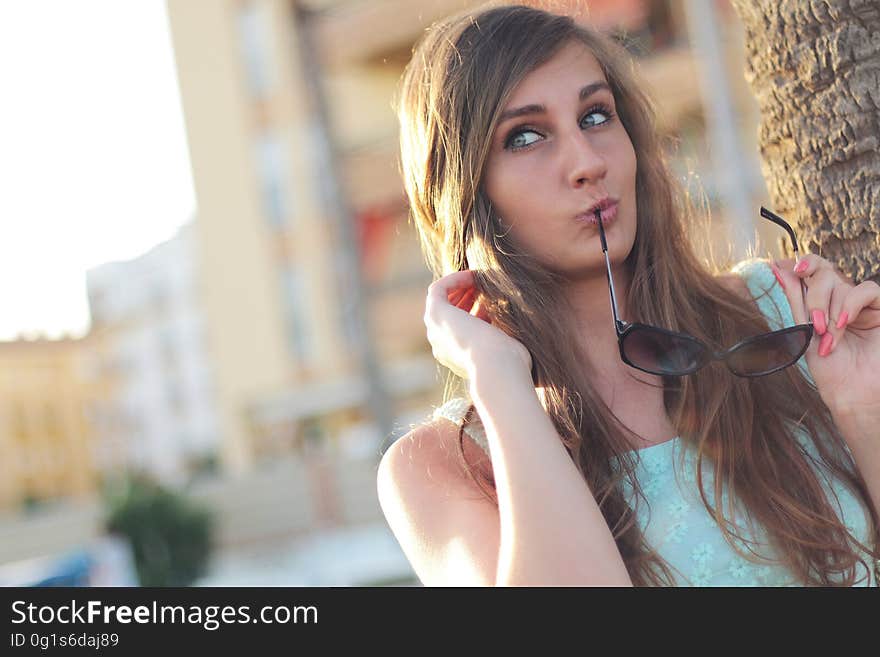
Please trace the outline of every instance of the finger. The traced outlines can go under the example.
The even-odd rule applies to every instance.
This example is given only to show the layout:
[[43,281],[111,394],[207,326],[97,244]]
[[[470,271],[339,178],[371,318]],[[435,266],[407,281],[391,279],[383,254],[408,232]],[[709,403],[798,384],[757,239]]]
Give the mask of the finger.
[[862,283],[850,289],[843,300],[841,315],[847,313],[847,322],[843,328],[866,329],[872,329],[880,327],[880,285],[872,281],[863,281]]
[[484,302],[482,296],[477,299],[471,311],[472,313],[479,318],[491,324],[492,324],[491,317],[485,307]]
[[[834,268],[829,261],[815,254],[806,254],[796,262],[792,259],[777,261],[774,270],[782,282],[796,323],[813,322],[816,336],[820,338],[828,331],[828,326],[839,316],[840,300],[835,301],[833,290],[839,285],[849,285],[848,280]],[[796,271],[799,266],[802,271]],[[801,290],[806,288],[806,294]]]
[[818,335],[823,336],[826,332],[830,322],[832,297],[834,289],[839,285],[843,285],[839,280],[831,267],[819,264],[806,282],[807,286],[806,304],[807,315],[813,323]]
[[792,312],[794,324],[802,324],[807,322],[806,308],[804,298],[801,287],[801,279],[793,272],[794,262],[792,259],[772,263],[772,266],[782,286]]
[[845,328],[841,328],[837,326],[842,313],[845,299],[854,286],[844,282],[838,277],[837,281],[832,290],[827,317],[827,330],[833,334],[836,345],[838,334],[845,332]]
[[466,288],[473,285],[474,271],[469,269],[455,272],[445,275],[435,281],[429,286],[429,290],[435,290],[438,294],[441,292],[447,292],[456,288]]
[[474,289],[473,285],[466,287],[456,287],[447,291],[447,297],[450,303],[454,305],[459,303]]
[[478,293],[475,287],[471,287],[466,290],[456,306],[466,312],[470,312],[472,306],[475,298]]
[[795,263],[794,270],[795,274],[802,278],[806,278],[812,275],[826,263],[826,260],[816,254],[806,253],[801,256]]
[[[880,287],[869,281],[865,281],[871,285],[855,286],[844,283],[837,284],[832,294],[831,312],[826,334],[820,343],[818,351],[819,355],[829,355],[841,343],[847,339],[847,332],[848,324],[852,329],[867,328],[873,328],[880,325]],[[855,327],[850,319],[850,312],[847,308],[852,308],[855,313]],[[872,304],[877,305],[878,309],[871,308]]]
[[456,288],[448,292],[448,300],[451,305],[458,306],[469,291],[470,288]]
[[817,351],[820,356],[827,355],[833,352],[838,345],[846,339],[846,326],[838,328],[837,325],[845,300],[848,295],[854,288],[850,285],[841,281],[839,278],[835,277],[836,283],[832,289],[827,316],[827,323],[825,332],[822,336]]
[[464,270],[451,273],[440,278],[429,285],[426,302],[429,307],[439,302],[448,302],[449,298],[449,292],[457,288],[467,288],[473,285],[473,274],[472,270]]

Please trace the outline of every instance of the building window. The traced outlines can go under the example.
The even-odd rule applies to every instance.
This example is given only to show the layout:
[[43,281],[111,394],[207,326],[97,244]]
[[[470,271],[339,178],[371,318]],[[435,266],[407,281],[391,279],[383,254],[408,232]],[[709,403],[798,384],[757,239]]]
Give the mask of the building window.
[[270,21],[265,5],[254,3],[249,3],[242,7],[238,16],[238,27],[242,53],[247,77],[248,88],[255,98],[263,98],[268,95],[273,85],[270,52]]
[[334,207],[337,188],[331,177],[333,174],[330,156],[332,146],[323,126],[316,119],[308,122],[304,122],[301,128],[304,132],[297,142],[303,145],[307,160],[310,164],[313,177],[310,182],[317,190],[322,206],[326,209]]
[[307,288],[304,283],[301,271],[294,265],[288,265],[283,271],[282,275],[283,279],[282,284],[289,345],[299,363],[306,365],[313,365],[314,347],[311,337],[311,327],[308,320],[308,311],[310,307]]
[[265,132],[257,140],[255,147],[255,155],[261,196],[265,215],[270,224],[274,227],[281,227],[286,225],[290,214],[290,206],[288,190],[291,179],[289,161],[284,141],[276,132]]

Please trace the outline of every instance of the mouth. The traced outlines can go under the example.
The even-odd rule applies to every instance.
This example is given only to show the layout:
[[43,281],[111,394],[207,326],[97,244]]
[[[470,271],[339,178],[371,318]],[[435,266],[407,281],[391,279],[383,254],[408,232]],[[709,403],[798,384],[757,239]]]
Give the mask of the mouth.
[[597,225],[598,221],[596,217],[596,212],[598,209],[603,223],[603,227],[614,220],[617,217],[618,203],[615,199],[605,198],[594,204],[584,213],[577,215],[576,220]]

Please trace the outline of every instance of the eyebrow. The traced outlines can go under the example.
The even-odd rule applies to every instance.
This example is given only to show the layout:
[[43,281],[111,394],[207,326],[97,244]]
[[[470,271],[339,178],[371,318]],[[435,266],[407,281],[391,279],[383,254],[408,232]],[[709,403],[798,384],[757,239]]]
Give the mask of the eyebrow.
[[[546,106],[539,104],[532,104],[504,111],[499,118],[499,124],[509,119],[528,114],[537,114],[546,112]],[[600,90],[606,90],[611,91],[610,87],[606,81],[598,81],[585,85],[579,92],[579,100],[583,100]]]

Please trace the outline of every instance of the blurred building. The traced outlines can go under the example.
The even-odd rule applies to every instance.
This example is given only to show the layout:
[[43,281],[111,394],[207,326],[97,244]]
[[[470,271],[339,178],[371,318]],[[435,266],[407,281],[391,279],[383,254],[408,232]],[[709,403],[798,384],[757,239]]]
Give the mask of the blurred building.
[[[367,323],[375,338],[369,342],[387,372],[389,414],[397,418],[412,403],[424,406],[436,393],[436,369],[424,338],[419,312],[430,277],[421,262],[417,238],[406,226],[406,209],[394,159],[395,127],[389,100],[401,68],[357,64],[320,80],[343,130],[332,123],[329,142],[325,117],[312,88],[314,67],[300,55],[311,52],[303,32],[313,28],[291,1],[195,3],[171,0],[168,7],[199,208],[198,226],[212,355],[216,369],[225,463],[234,470],[247,470],[255,460],[269,460],[290,449],[335,448],[340,436],[351,430],[376,451],[380,438],[365,407],[375,383],[365,377],[358,345],[364,334],[353,306],[357,292],[347,271],[355,266],[355,281],[366,288]],[[344,188],[361,262],[346,258],[346,235],[340,235],[339,209],[334,206],[340,188]],[[431,394],[413,403],[422,390]],[[344,117],[339,102],[348,103]]]
[[92,323],[92,358],[101,378],[112,381],[112,395],[96,413],[95,426],[99,436],[100,469],[118,474],[130,468],[149,473],[168,483],[181,483],[199,469],[215,465],[219,440],[212,369],[208,358],[205,322],[201,308],[196,265],[198,257],[193,225],[189,223],[172,238],[133,260],[105,264],[87,272],[87,284]]
[[98,484],[98,469],[96,465],[96,435],[90,420],[92,409],[100,405],[111,394],[106,384],[95,379],[89,369],[88,353],[91,341],[70,339],[56,340],[37,339],[0,342],[0,473],[0,508],[13,510],[35,506],[41,502],[67,498],[83,498],[94,492]]
[[[378,448],[380,436],[367,406],[384,406],[395,420],[395,434],[406,430],[402,417],[417,417],[440,398],[439,380],[421,320],[429,274],[424,266],[414,228],[407,222],[407,209],[398,167],[396,119],[391,102],[413,45],[427,25],[451,13],[480,3],[457,0],[299,0],[221,0],[209,3],[167,0],[199,209],[198,228],[211,355],[215,363],[224,462],[234,470],[247,470],[252,463],[292,449],[338,449],[345,435],[352,450],[365,453]],[[684,178],[694,170],[707,172],[698,181],[712,206],[720,205],[705,135],[699,66],[688,43],[688,24],[695,21],[686,1],[595,0],[549,3],[554,10],[590,11],[585,20],[619,37],[638,58],[642,73],[658,101],[659,128],[677,144],[673,163]],[[725,2],[717,2],[717,28],[735,42],[735,17]],[[381,365],[384,397],[371,394],[377,382],[364,349]],[[722,219],[714,236],[721,244],[728,239]],[[737,56],[736,48],[724,48],[721,57]],[[760,182],[755,162],[747,172]]]

